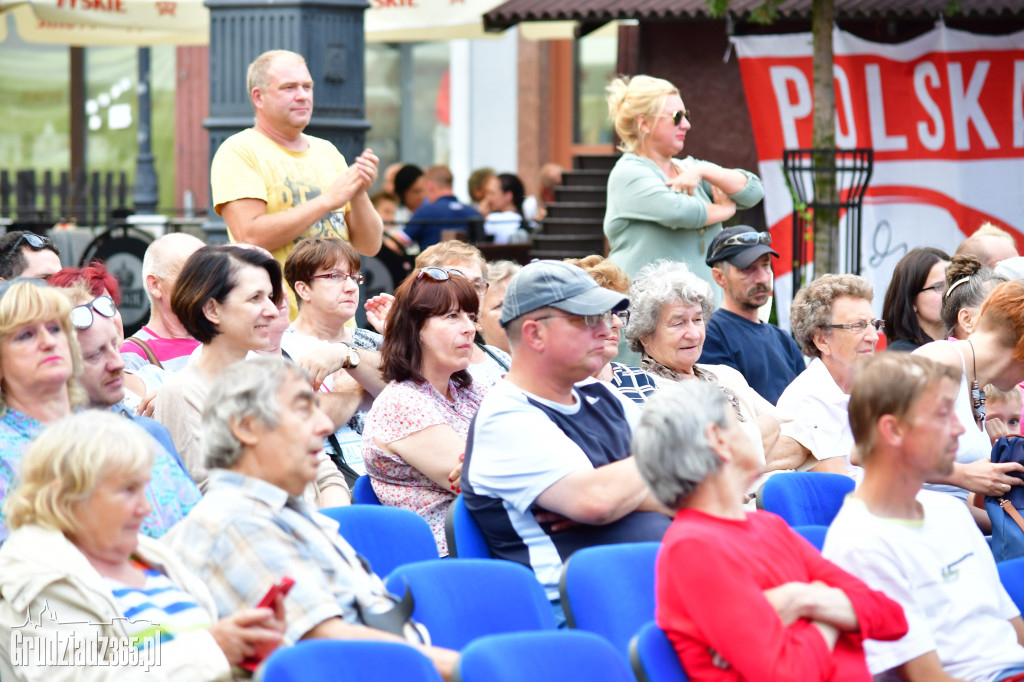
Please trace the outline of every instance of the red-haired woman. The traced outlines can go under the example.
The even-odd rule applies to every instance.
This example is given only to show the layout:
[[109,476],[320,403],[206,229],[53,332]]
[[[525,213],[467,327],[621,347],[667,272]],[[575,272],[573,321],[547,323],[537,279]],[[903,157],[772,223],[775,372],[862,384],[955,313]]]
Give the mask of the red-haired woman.
[[[982,308],[973,333],[964,340],[940,340],[925,345],[913,352],[962,371],[962,379],[954,410],[965,430],[959,437],[953,473],[941,485],[925,484],[926,488],[948,493],[966,501],[969,492],[996,497],[1005,495],[1012,485],[1021,485],[1021,478],[1011,474],[1021,471],[1020,465],[1015,463],[993,464],[990,460],[992,444],[997,438],[1006,434],[1006,425],[997,419],[986,419],[985,396],[981,388],[991,383],[1001,391],[1011,390],[1024,380],[1024,282],[1013,281],[1000,284],[992,290]],[[983,532],[990,532],[990,521],[984,510],[969,506]]]
[[383,504],[415,510],[430,523],[441,556],[448,555],[443,526],[447,510],[456,493],[469,425],[487,389],[475,385],[467,370],[472,352],[479,299],[470,281],[457,269],[427,267],[414,271],[397,289],[381,351],[383,378],[389,382],[371,407],[363,432],[363,456],[375,492]]
[[[88,266],[80,267],[64,268],[51,276],[47,281],[48,285],[64,288],[69,288],[82,281],[94,296],[109,296],[117,307],[121,305],[121,296],[118,282],[114,275],[108,271],[102,261],[94,260]],[[122,341],[124,337],[123,323],[121,314],[117,310],[113,319]]]

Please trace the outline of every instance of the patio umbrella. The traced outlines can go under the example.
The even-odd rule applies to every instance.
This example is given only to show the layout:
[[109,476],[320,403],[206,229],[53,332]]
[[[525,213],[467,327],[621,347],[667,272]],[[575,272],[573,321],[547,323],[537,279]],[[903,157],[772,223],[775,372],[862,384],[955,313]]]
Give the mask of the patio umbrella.
[[13,14],[20,37],[27,42],[80,46],[103,45],[133,45],[146,46],[160,44],[199,45],[208,43],[208,11],[199,0],[18,0],[8,1],[0,0],[0,18],[7,10]]
[[[100,45],[153,45],[157,44],[202,45],[209,41],[209,11],[200,0],[0,0],[0,16],[10,10],[15,18],[19,35],[28,42],[81,46]],[[365,14],[365,33],[367,42],[398,42],[494,37],[483,30],[482,15],[499,4],[499,0],[375,0]]]

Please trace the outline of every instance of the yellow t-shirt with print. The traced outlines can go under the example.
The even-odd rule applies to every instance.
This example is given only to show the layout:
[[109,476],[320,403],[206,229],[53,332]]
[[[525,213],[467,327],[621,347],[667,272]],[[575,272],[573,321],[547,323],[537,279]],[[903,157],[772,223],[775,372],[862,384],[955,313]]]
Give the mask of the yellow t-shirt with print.
[[[329,141],[308,135],[303,136],[309,142],[306,150],[297,152],[285,149],[251,127],[230,137],[222,143],[214,156],[211,166],[211,185],[214,208],[219,215],[223,205],[235,200],[250,198],[264,200],[267,205],[267,214],[283,212],[318,196],[348,168],[344,157]],[[346,207],[330,213],[306,229],[299,238],[272,251],[274,258],[283,266],[287,257],[299,239],[317,237],[336,237],[349,240],[345,218]],[[290,305],[291,319],[295,318],[297,311],[293,293]],[[236,240],[228,229],[230,241]]]

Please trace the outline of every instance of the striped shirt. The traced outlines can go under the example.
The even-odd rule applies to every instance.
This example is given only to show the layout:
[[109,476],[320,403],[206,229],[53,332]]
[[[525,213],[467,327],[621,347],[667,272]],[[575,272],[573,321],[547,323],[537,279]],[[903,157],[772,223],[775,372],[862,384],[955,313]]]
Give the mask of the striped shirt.
[[168,642],[181,633],[209,628],[212,624],[211,616],[197,604],[193,597],[172,583],[168,576],[133,559],[132,564],[144,572],[145,582],[142,587],[131,586],[114,579],[105,577],[104,581],[111,591],[119,609],[125,619],[125,630],[130,637],[139,637],[135,642],[135,647],[142,648],[148,639],[151,643],[159,631],[160,642]]

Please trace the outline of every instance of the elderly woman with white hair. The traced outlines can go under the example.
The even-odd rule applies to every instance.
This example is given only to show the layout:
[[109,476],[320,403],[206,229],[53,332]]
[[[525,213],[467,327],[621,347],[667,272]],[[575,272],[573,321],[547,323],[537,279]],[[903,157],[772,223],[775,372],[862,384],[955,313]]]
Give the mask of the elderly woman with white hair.
[[671,641],[690,679],[762,679],[769,669],[777,680],[870,680],[862,644],[863,639],[896,640],[908,631],[901,605],[831,563],[776,515],[742,508],[741,494],[762,471],[763,463],[739,423],[725,395],[708,383],[687,382],[664,388],[649,400],[633,438],[632,450],[640,473],[656,499],[677,512],[659,551],[656,568],[656,622]]
[[675,158],[683,150],[685,139],[691,130],[690,115],[675,85],[663,79],[639,75],[617,78],[608,85],[607,103],[623,153],[609,175],[604,230],[610,246],[610,258],[630,276],[635,276],[642,267],[658,258],[668,258],[687,263],[698,276],[711,281],[711,272],[705,261],[706,246],[722,228],[722,222],[732,217],[738,209],[751,208],[763,199],[763,184],[753,173],[739,169],[728,169],[689,156],[682,160]]
[[[20,483],[4,504],[12,534],[0,548],[0,669],[3,680],[107,680],[136,679],[126,667],[138,662],[138,679],[150,665],[146,680],[209,680],[232,679],[232,668],[254,656],[261,659],[280,643],[284,625],[281,598],[270,608],[246,608],[220,620],[208,588],[161,544],[138,533],[150,507],[144,494],[154,459],[153,442],[139,426],[110,412],[86,411],[61,419],[39,435],[22,459]],[[76,650],[94,646],[97,663],[60,667],[27,653],[62,647],[62,642],[75,644]],[[120,647],[138,647],[138,655],[117,654]],[[156,657],[147,655],[146,646],[159,647]]]
[[741,425],[762,455],[762,463],[769,457],[780,433],[781,420],[772,405],[753,390],[737,370],[723,365],[698,365],[705,339],[706,321],[710,319],[714,306],[710,284],[695,275],[684,263],[660,260],[641,269],[629,288],[630,316],[624,331],[631,350],[642,353],[641,367],[653,376],[657,386],[692,380],[715,385],[726,395]]

